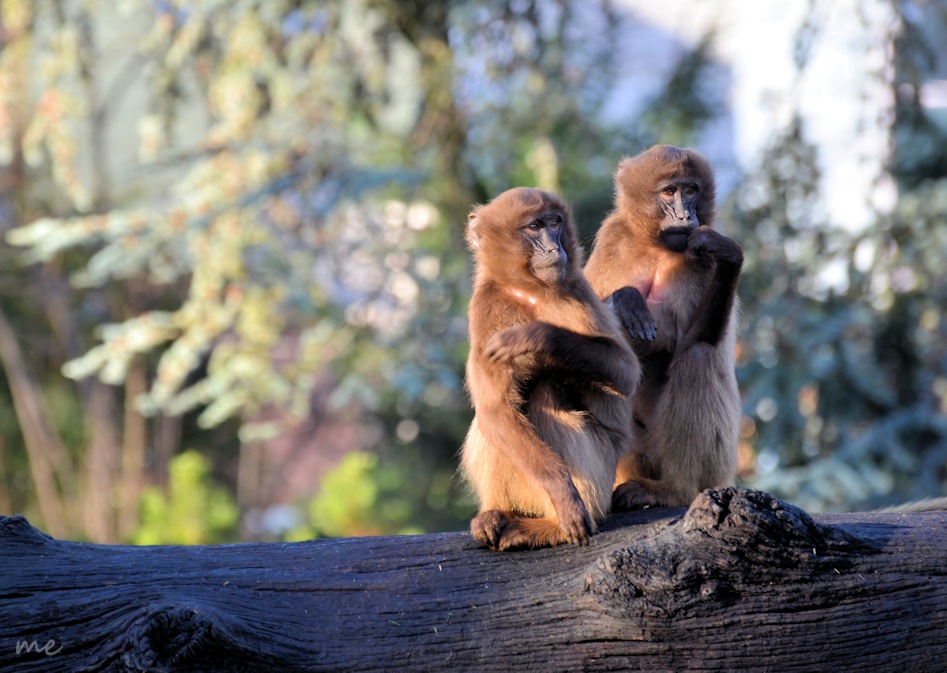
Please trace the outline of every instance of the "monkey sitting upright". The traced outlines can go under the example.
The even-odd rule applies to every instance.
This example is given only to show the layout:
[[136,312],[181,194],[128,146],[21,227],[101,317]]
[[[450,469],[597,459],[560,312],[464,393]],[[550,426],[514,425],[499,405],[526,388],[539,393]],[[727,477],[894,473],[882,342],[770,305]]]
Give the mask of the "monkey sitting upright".
[[583,545],[610,510],[618,457],[628,446],[632,424],[631,399],[640,374],[638,362],[617,321],[592,290],[581,271],[581,254],[567,205],[556,195],[536,189],[518,188],[503,193],[488,204],[474,208],[468,219],[467,240],[475,259],[473,293],[469,306],[470,352],[467,365],[467,385],[475,415],[462,449],[462,470],[481,505],[470,526],[473,537],[493,549],[551,546],[566,542]]
[[703,489],[731,484],[735,478],[741,405],[735,374],[735,344],[738,304],[736,292],[744,255],[737,243],[713,229],[715,214],[715,180],[709,163],[696,151],[668,146],[656,146],[619,164],[615,179],[616,205],[598,232],[584,273],[600,297],[608,299],[626,326],[642,368],[642,378],[634,399],[636,430],[632,450],[621,460],[614,505],[619,510],[651,505],[686,506]]

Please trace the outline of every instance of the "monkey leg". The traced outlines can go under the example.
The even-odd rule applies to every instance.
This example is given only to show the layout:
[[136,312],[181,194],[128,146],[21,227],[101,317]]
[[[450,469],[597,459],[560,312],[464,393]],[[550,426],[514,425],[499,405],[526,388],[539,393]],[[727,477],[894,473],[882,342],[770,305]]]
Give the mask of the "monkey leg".
[[703,489],[732,484],[735,475],[738,431],[741,414],[740,400],[730,355],[725,342],[715,346],[698,343],[675,355],[668,369],[668,376],[642,441],[641,460],[649,469],[644,472],[638,471],[632,476],[635,484],[622,487],[613,497],[613,507],[624,509],[630,505],[687,506]]
[[[471,478],[480,499],[482,511],[494,509],[515,512],[519,515],[546,517],[558,522],[568,540],[585,539],[595,531],[595,525],[587,504],[573,479],[576,468],[575,462],[562,455],[567,437],[544,432],[560,450],[554,449],[537,434],[537,426],[556,425],[546,407],[552,409],[554,401],[548,386],[539,386],[533,393],[530,412],[532,420],[515,414],[507,403],[485,413],[478,409],[478,416],[489,418],[489,423],[477,422],[474,437],[482,437],[484,442],[470,442],[471,447],[480,446],[481,459],[473,458],[474,451],[464,451],[465,471]],[[602,474],[614,475],[614,463],[610,463]],[[604,477],[608,487],[613,476]],[[582,469],[580,476],[584,476],[588,470]]]
[[[473,538],[493,549],[548,546],[566,542],[584,545],[595,529],[595,523],[572,478],[567,473],[552,484],[569,492],[569,497],[557,501],[549,495],[549,484],[535,480],[534,475],[518,469],[507,453],[500,454],[487,443],[479,431],[480,425],[475,419],[465,443],[463,465],[465,473],[481,501],[481,511],[470,521],[470,532]],[[607,510],[607,504],[596,502],[596,511]]]

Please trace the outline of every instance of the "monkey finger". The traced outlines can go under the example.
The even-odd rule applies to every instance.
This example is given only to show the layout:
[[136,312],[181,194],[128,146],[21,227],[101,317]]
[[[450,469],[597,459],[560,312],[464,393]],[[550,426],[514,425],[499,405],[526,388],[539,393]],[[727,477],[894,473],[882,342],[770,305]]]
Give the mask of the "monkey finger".
[[560,526],[564,540],[570,544],[573,544],[577,546],[586,546],[588,543],[588,532],[581,526],[564,526]]
[[493,362],[508,362],[517,357],[533,351],[538,347],[530,331],[523,326],[518,327],[509,328],[496,333],[489,339],[484,350],[485,355]]
[[652,341],[656,336],[656,324],[651,317],[649,313],[647,316],[635,315],[626,315],[622,316],[622,321],[630,336],[634,339]]
[[644,297],[636,287],[628,286],[615,291],[606,301],[606,305],[614,311],[632,338],[640,340],[653,340],[656,335],[656,324]]
[[591,517],[583,502],[579,500],[575,509],[566,517],[560,518],[560,528],[566,541],[577,546],[583,546],[587,545],[594,529],[594,525]]
[[513,348],[513,344],[509,342],[504,338],[502,332],[493,336],[486,345],[484,352],[488,359],[494,362],[510,361],[516,354]]
[[630,317],[624,321],[626,329],[634,339],[652,341],[656,336],[656,323],[650,319],[650,314],[647,319],[642,319],[641,316],[634,316],[635,320]]
[[690,233],[695,230],[686,226],[676,226],[662,229],[658,237],[671,252],[683,252],[688,248]]
[[652,341],[656,338],[657,328],[656,322],[652,321],[646,325],[645,336],[645,340]]

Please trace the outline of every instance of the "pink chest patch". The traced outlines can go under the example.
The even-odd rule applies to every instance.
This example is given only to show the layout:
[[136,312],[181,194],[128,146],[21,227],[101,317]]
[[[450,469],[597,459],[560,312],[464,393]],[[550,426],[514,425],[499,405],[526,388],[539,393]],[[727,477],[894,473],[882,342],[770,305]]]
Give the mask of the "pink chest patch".
[[636,286],[648,303],[662,303],[666,295],[667,289],[666,281],[663,277],[660,269],[658,269],[652,278],[643,280],[636,284]]

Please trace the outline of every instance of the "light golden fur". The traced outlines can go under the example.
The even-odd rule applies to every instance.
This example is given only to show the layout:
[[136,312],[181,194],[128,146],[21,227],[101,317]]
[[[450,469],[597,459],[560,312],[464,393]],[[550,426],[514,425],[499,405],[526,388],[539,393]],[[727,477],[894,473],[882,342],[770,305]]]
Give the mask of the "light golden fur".
[[[470,350],[467,366],[467,385],[475,415],[462,449],[461,470],[480,502],[480,511],[471,524],[471,533],[482,542],[497,549],[553,545],[563,542],[584,543],[610,509],[618,458],[630,441],[632,414],[630,401],[640,373],[637,360],[624,339],[614,316],[605,308],[581,273],[581,256],[566,204],[553,194],[521,187],[501,194],[489,204],[475,208],[468,222],[468,242],[475,256],[474,290],[469,306]],[[544,282],[531,272],[521,227],[540,213],[553,211],[565,215],[561,243],[567,255],[566,266],[558,282]]]

